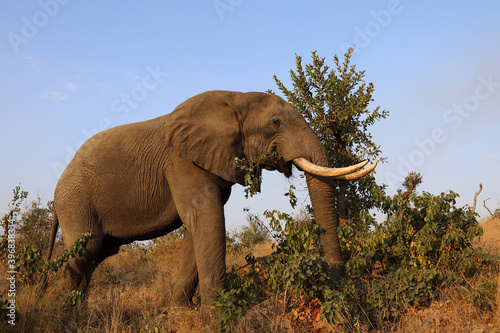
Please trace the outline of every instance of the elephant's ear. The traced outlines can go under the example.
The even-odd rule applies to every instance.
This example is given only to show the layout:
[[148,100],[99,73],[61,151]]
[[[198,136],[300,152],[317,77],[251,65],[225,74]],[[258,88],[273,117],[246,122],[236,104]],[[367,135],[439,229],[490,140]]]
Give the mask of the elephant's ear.
[[217,92],[201,94],[191,98],[178,106],[172,113],[168,115],[165,127],[165,136],[168,146],[172,147],[174,153],[181,157],[194,163],[226,180],[244,185],[244,176],[240,169],[236,167],[235,157],[244,158],[244,153],[239,121],[235,109]]

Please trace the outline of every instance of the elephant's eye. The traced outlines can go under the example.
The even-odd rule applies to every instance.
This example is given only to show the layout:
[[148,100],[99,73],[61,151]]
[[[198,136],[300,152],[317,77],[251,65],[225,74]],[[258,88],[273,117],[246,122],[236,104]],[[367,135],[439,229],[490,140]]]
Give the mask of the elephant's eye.
[[280,127],[281,123],[279,119],[277,118],[273,118],[272,120],[273,124],[276,128],[277,130]]

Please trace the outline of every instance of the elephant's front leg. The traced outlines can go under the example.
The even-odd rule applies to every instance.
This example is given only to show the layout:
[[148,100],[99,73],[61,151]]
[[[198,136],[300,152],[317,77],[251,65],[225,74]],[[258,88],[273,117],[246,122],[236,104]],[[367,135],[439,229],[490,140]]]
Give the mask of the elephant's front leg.
[[174,288],[173,299],[174,303],[178,306],[192,305],[192,301],[198,282],[198,273],[196,264],[194,248],[190,230],[186,229],[183,237],[180,263]]
[[[225,242],[225,225],[223,207],[223,202],[220,189],[216,182],[217,178],[207,171],[200,168],[189,162],[179,159],[171,166],[167,175],[171,191],[179,214],[186,227],[186,231],[191,239],[200,287],[202,305],[209,305],[217,290],[224,287],[226,275],[225,256],[226,251]],[[187,258],[191,252],[187,245],[183,245],[183,253],[175,289],[176,293],[181,289],[189,291],[192,278],[191,271],[193,267],[192,259]],[[179,281],[185,274],[182,269],[189,271],[184,282]],[[186,292],[186,297],[191,296]]]
[[225,256],[226,252],[225,239],[225,229],[223,212],[221,205],[220,209],[207,209],[201,210],[191,216],[191,221],[187,223],[191,226],[191,236],[192,236],[201,294],[202,305],[209,305],[210,301],[214,299],[214,293],[219,289],[223,288],[225,284],[226,276]]

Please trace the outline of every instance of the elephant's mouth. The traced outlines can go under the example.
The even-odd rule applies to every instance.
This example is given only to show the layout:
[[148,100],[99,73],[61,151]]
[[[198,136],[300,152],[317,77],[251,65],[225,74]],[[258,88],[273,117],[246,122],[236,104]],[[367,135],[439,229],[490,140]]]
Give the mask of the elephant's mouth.
[[[270,171],[272,171],[276,170],[284,174],[287,178],[291,176],[292,174],[292,161],[287,162],[281,157],[278,159],[274,157],[271,157],[267,160],[263,161],[260,163],[260,167]],[[271,154],[277,153],[276,146],[272,146],[274,147],[271,150]],[[281,156],[278,153],[277,156]]]
[[292,174],[292,162],[286,162],[282,159],[281,158],[278,162],[268,163],[264,162],[260,164],[264,169],[272,171],[276,170],[284,174],[287,178],[291,176]]

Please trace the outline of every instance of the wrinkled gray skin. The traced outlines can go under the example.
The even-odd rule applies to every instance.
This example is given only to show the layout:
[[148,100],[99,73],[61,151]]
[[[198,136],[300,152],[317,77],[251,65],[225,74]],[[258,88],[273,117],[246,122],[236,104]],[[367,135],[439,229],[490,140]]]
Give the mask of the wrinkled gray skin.
[[[276,151],[282,156],[285,162],[277,168],[287,176],[291,175],[292,159],[302,157],[321,166],[328,166],[328,160],[323,146],[301,115],[289,104],[275,95],[255,92],[245,93],[223,91],[211,91],[194,96],[178,106],[172,113],[147,121],[115,127],[97,134],[84,143],[59,179],[55,192],[56,221],[53,228],[52,248],[58,221],[67,247],[73,244],[81,234],[90,230],[93,236],[87,245],[85,255],[69,261],[65,268],[73,287],[84,291],[93,269],[107,257],[117,253],[120,246],[138,240],[146,240],[164,235],[185,224],[186,228],[173,298],[177,305],[190,305],[197,284],[200,284],[202,304],[209,304],[215,290],[223,287],[225,282],[225,224],[223,207],[229,197],[232,185],[238,183],[244,185],[243,174],[235,166],[235,157],[248,158]],[[326,231],[322,236],[323,251],[332,268],[332,278],[342,275],[343,261],[338,239],[333,187],[314,176],[306,174],[307,183],[317,223]]]

